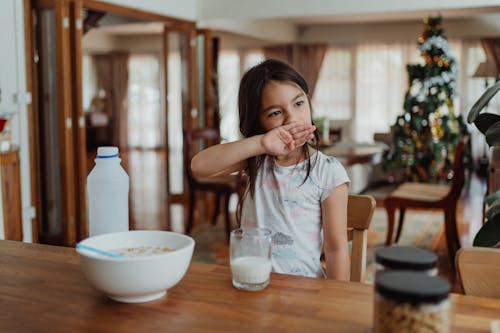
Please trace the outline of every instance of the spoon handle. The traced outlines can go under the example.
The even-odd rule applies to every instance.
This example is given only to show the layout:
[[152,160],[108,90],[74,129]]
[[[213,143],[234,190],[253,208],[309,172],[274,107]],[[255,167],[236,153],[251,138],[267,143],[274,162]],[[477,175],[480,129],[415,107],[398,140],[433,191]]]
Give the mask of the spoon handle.
[[75,248],[82,249],[100,254],[106,256],[116,258],[123,258],[123,256],[119,254],[118,254],[103,250],[92,247],[78,243]]

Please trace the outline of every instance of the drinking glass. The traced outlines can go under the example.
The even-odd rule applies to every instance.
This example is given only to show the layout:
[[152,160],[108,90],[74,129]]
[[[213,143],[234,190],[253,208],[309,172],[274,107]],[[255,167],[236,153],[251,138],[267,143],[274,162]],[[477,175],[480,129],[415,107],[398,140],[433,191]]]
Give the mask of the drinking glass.
[[235,288],[243,290],[256,291],[264,289],[269,283],[271,268],[271,230],[263,228],[241,228],[232,231],[230,237],[230,263],[232,275],[232,283]]

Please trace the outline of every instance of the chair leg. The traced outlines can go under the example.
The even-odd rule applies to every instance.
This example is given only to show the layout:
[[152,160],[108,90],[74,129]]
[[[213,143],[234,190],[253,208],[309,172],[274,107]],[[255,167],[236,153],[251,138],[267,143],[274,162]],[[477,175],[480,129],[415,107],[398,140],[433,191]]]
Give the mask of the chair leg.
[[385,245],[388,246],[392,245],[395,217],[395,211],[396,207],[390,202],[386,199],[384,204],[385,204],[386,211],[388,216],[388,226]]
[[225,198],[224,207],[225,212],[224,210],[226,229],[226,233],[227,239],[229,242],[229,238],[231,230],[231,218],[229,212],[229,205],[231,194],[232,193],[228,192],[224,194]]
[[398,227],[397,229],[395,243],[399,243],[398,242],[400,238],[401,233],[403,225],[405,213],[405,209],[406,208],[402,207],[400,209]]
[[452,269],[456,268],[455,267],[455,254],[461,247],[457,228],[456,221],[456,206],[452,204],[452,207],[445,208],[445,231],[449,258]]
[[212,219],[212,225],[215,225],[217,222],[217,218],[219,214],[220,204],[220,199],[222,194],[219,192],[216,193],[216,198],[214,212]]
[[188,218],[188,222],[186,230],[186,234],[190,234],[193,225],[194,215],[194,211],[196,202],[196,198],[195,191],[190,189],[189,192]]

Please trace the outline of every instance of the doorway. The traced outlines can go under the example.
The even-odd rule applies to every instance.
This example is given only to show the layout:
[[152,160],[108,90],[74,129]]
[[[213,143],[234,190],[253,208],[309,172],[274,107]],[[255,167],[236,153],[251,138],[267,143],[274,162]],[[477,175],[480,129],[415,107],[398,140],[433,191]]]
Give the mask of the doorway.
[[[40,59],[32,67],[35,113],[40,115],[33,127],[33,135],[37,149],[31,159],[40,166],[35,180],[40,242],[64,245],[73,245],[87,235],[85,183],[93,153],[98,145],[109,144],[120,146],[125,170],[131,163],[151,165],[149,152],[163,149],[164,154],[155,154],[158,164],[163,163],[163,174],[145,167],[137,167],[140,172],[128,171],[131,178],[131,217],[137,201],[150,202],[152,198],[167,211],[161,216],[161,228],[171,229],[170,203],[183,196],[183,181],[170,183],[170,179],[182,180],[182,129],[189,128],[196,124],[196,111],[197,100],[195,80],[195,46],[191,43],[196,33],[194,23],[95,1],[34,1],[30,2],[34,15],[27,15],[26,19],[33,30],[33,47],[30,51],[35,59]],[[145,58],[125,56],[121,50],[107,50],[95,56],[111,53],[114,61],[108,65],[115,69],[112,73],[111,87],[96,78],[98,70],[94,71],[97,87],[92,90],[92,63],[97,57],[87,53],[86,34],[102,26],[120,31],[121,37],[105,37],[101,47],[113,46],[116,40],[131,43],[131,39],[144,41],[133,29],[155,29],[154,40],[161,46],[152,52],[143,52],[142,56],[155,54],[147,60],[156,64],[158,86],[143,90],[147,83],[139,84],[141,73],[130,75],[129,69]],[[156,117],[147,121],[161,123],[156,132],[157,142],[149,147],[132,147],[135,151],[130,150],[127,130],[136,130],[133,117],[148,118],[138,113],[133,116],[123,111],[126,105],[142,105],[137,99],[150,93],[157,94],[151,100],[161,103],[153,107],[156,111]],[[162,183],[162,193],[149,193],[146,180]],[[143,221],[131,220],[131,228],[144,228]],[[125,68],[129,73],[123,76]],[[142,145],[143,139],[136,139]]]

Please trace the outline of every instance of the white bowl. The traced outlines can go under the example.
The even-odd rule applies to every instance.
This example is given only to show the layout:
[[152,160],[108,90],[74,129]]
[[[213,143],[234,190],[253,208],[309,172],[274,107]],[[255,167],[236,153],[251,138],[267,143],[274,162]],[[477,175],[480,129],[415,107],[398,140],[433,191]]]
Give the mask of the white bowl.
[[80,244],[107,251],[128,247],[155,246],[167,246],[175,251],[143,256],[115,258],[109,257],[80,248],[76,249],[80,256],[80,261],[84,274],[92,286],[116,301],[133,303],[150,301],[164,296],[167,290],[177,284],[184,277],[191,260],[195,243],[191,237],[178,233],[163,231],[140,230],[105,234],[91,237],[80,242]]

